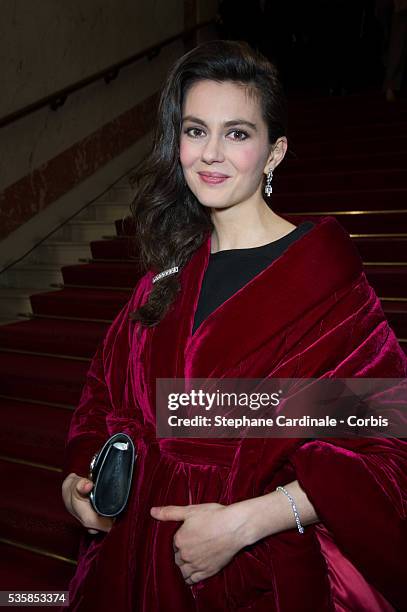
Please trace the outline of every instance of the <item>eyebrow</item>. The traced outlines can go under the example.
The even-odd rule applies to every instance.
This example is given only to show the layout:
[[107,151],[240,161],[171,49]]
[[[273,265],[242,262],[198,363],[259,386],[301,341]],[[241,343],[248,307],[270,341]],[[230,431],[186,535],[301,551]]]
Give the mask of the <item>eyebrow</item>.
[[[252,129],[257,130],[256,124],[255,124],[244,119],[239,119],[239,118],[224,122],[224,127],[228,127],[238,125],[246,125]],[[197,123],[206,127],[208,127],[205,122],[197,117],[192,116],[188,115],[182,118],[182,123],[188,120]]]

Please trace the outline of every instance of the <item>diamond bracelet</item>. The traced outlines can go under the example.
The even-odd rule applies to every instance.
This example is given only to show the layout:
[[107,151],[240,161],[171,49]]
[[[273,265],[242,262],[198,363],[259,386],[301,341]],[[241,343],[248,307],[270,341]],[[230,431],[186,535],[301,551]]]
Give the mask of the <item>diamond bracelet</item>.
[[280,486],[277,486],[275,491],[279,490],[283,492],[288,498],[291,504],[295,519],[299,533],[302,534],[304,533],[304,529],[300,521],[299,515],[296,506],[295,502],[293,498],[284,487]]

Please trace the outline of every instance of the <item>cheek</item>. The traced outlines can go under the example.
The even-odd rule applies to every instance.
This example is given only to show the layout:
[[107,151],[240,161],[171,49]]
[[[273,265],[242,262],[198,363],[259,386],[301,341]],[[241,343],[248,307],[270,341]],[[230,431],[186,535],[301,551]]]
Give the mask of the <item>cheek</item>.
[[254,146],[246,146],[236,151],[233,157],[233,161],[236,167],[240,172],[244,173],[249,172],[253,172],[259,169],[262,171],[264,153]]
[[187,169],[191,167],[195,161],[197,157],[197,147],[195,147],[189,142],[181,138],[180,145],[180,162],[183,168]]

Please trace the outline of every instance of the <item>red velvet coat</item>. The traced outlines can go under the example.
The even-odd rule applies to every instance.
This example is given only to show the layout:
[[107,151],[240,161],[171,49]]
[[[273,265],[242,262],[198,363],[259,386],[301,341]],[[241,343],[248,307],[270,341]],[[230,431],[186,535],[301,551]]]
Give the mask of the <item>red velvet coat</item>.
[[[84,529],[77,571],[70,585],[71,610],[110,612],[176,612],[235,610],[295,612],[374,612],[406,609],[406,535],[407,443],[391,438],[328,439],[155,439],[155,378],[180,378],[347,377],[402,378],[407,376],[407,360],[385,318],[378,298],[366,279],[359,255],[345,229],[332,217],[326,217],[210,315],[191,336],[194,314],[210,251],[210,236],[180,273],[182,289],[167,316],[154,328],[143,329],[140,338],[127,315],[145,301],[152,284],[152,273],[147,273],[137,284],[128,303],[117,316],[94,355],[80,401],[73,418],[67,442],[64,476],[72,471],[87,476],[90,458],[110,434],[126,430],[134,439],[138,454],[129,506],[108,534],[91,535]],[[306,527],[304,536],[294,528],[266,538],[241,551],[218,573],[189,588],[174,561],[172,537],[182,523],[155,521],[148,512],[152,506],[196,504],[210,502],[227,504],[263,494],[298,478],[322,522]]]

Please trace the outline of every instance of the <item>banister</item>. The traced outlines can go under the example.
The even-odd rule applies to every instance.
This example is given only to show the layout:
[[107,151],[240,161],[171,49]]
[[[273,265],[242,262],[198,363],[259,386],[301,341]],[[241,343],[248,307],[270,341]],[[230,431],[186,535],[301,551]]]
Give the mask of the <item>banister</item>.
[[24,107],[5,116],[0,119],[0,128],[10,124],[46,106],[50,105],[52,110],[56,110],[63,105],[70,94],[84,88],[89,85],[103,78],[107,84],[117,77],[121,69],[138,61],[146,57],[150,60],[157,56],[163,47],[169,45],[177,40],[186,38],[200,29],[209,25],[216,24],[215,20],[212,19],[198,24],[177,34],[167,38],[146,48],[139,52],[109,66],[58,91],[48,95]]

